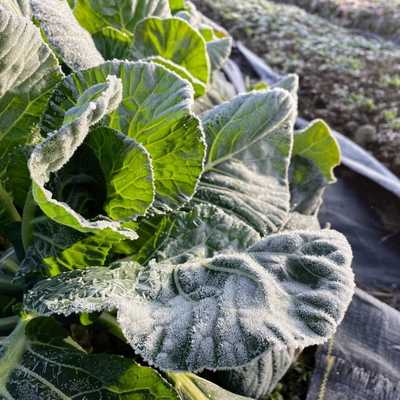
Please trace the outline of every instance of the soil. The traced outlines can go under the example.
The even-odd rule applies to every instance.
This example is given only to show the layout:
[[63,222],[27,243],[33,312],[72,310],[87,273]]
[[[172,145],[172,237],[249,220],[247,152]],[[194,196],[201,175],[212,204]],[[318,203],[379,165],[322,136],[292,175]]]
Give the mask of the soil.
[[400,44],[400,0],[273,0],[274,2],[295,5],[300,7],[311,13],[316,14],[342,26],[360,31],[370,37],[378,35]]
[[300,77],[300,115],[308,119],[323,118],[336,130],[345,134],[370,151],[397,174],[400,175],[400,48],[388,41],[369,39],[294,6],[278,4],[265,0],[198,0],[194,2],[199,9],[228,29],[235,39],[240,41],[261,57],[274,69],[281,73],[297,73]]

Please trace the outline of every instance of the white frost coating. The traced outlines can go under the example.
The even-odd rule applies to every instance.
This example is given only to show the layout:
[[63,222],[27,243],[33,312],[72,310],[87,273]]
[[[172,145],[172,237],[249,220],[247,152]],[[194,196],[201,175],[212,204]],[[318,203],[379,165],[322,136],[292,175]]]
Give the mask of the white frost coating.
[[65,63],[74,70],[84,69],[96,66],[101,64],[105,61],[96,48],[92,38],[88,32],[80,26],[73,14],[66,0],[30,0],[33,14],[35,18],[39,20],[41,27],[44,31],[52,47]]
[[44,90],[49,90],[50,84],[55,85],[56,75],[60,78],[62,76],[61,71],[55,60],[51,50],[42,41],[40,37],[40,31],[27,19],[23,17],[17,16],[0,6],[0,59],[1,63],[0,72],[0,97],[6,96],[7,92],[13,90],[15,95],[19,95],[24,98],[35,98],[40,95],[43,95]]
[[31,9],[30,5],[29,0],[3,0],[1,5],[5,8],[9,9],[9,11],[18,16],[22,16],[26,17],[30,19],[32,12],[31,14]]
[[32,140],[35,125],[39,123],[40,118],[47,105],[48,100],[53,89],[63,75],[56,59],[49,47],[43,42],[39,30],[29,19],[19,16],[0,6],[0,107],[1,111],[0,116],[0,164],[3,169],[7,166],[7,159],[12,159],[11,148],[28,143]]
[[[120,224],[105,218],[94,221],[87,220],[65,203],[60,202],[52,198],[52,193],[44,187],[49,180],[51,174],[61,169],[70,159],[89,133],[90,126],[98,122],[107,114],[115,110],[120,104],[122,97],[122,82],[114,76],[110,75],[105,83],[96,85],[88,89],[77,102],[77,106],[67,111],[65,122],[60,129],[50,134],[44,142],[36,146],[31,155],[28,165],[33,183],[32,191],[35,201],[48,216],[60,224],[66,225],[83,232],[95,232],[99,230],[107,231],[112,234],[136,240],[137,234],[133,231],[122,228]],[[95,101],[85,101],[81,99],[91,98],[88,93],[96,96]]]
[[284,89],[274,89],[264,92],[258,92],[237,96],[230,101],[222,104],[205,113],[202,117],[208,148],[208,158],[196,196],[205,202],[214,204],[239,217],[263,235],[269,233],[278,231],[287,221],[290,207],[290,197],[288,172],[293,143],[293,135],[294,123],[297,112],[297,105],[292,95]]
[[57,313],[66,314],[113,308],[118,309],[118,320],[125,336],[135,351],[151,364],[165,370],[197,371],[204,369],[226,369],[245,365],[269,351],[295,349],[322,343],[332,336],[341,321],[353,295],[354,283],[351,267],[352,252],[345,238],[335,231],[324,230],[316,232],[301,231],[272,235],[251,247],[247,252],[222,255],[207,259],[199,258],[177,266],[170,262],[152,263],[146,268],[127,263],[119,269],[110,271],[98,268],[64,274],[56,278],[40,282],[25,298],[25,307],[46,315]]

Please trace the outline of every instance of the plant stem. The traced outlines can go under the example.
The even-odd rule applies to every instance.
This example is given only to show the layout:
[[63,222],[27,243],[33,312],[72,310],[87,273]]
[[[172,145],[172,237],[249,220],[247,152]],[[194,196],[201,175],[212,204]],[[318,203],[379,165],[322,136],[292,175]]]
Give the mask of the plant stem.
[[19,268],[19,266],[14,260],[10,259],[5,259],[7,260],[4,260],[2,265],[4,270],[13,274],[15,274],[18,272]]
[[12,278],[7,276],[3,274],[0,274],[0,293],[5,294],[17,294],[23,291],[24,287],[20,284],[14,283]]
[[177,392],[183,394],[185,399],[208,400],[210,398],[203,393],[198,387],[190,378],[191,373],[184,373],[166,372],[167,377],[172,381]]
[[15,251],[12,247],[4,252],[0,258],[0,267],[5,271],[14,274],[18,271],[19,267],[17,263],[11,258],[15,256]]
[[33,197],[32,188],[30,188],[29,192],[28,192],[23,211],[22,225],[21,228],[22,241],[25,252],[33,240],[33,224],[32,222],[35,216],[36,209],[37,205]]
[[0,181],[0,204],[2,208],[4,208],[6,214],[11,221],[15,222],[19,222],[21,221],[21,217],[15,206],[11,197],[7,192],[4,187],[2,183]]
[[2,334],[6,334],[13,330],[17,325],[19,322],[20,318],[17,316],[8,316],[10,317],[6,317],[0,318],[0,333]]
[[[0,359],[0,388],[5,389],[10,375],[14,370],[17,366],[21,359],[25,351],[26,343],[25,328],[29,320],[34,317],[30,315],[25,315],[20,318],[17,325],[11,334],[3,342],[4,350]],[[11,398],[10,396],[5,398]]]

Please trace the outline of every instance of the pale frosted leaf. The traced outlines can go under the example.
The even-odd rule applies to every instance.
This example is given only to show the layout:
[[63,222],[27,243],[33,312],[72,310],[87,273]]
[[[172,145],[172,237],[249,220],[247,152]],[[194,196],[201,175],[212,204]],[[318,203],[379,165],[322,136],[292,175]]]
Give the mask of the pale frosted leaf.
[[270,351],[249,363],[246,366],[224,371],[217,371],[215,380],[225,388],[239,394],[247,396],[254,399],[264,399],[275,387],[295,360],[299,352],[297,349],[289,347],[286,349],[278,349],[273,347]]
[[[16,10],[11,11],[0,6],[0,166],[0,181],[4,191],[11,202],[16,202],[19,207],[23,206],[29,185],[28,173],[26,165],[27,155],[22,147],[35,143],[38,139],[38,127],[41,116],[45,109],[52,91],[63,75],[54,54],[42,40],[39,30],[26,18],[13,14]],[[6,209],[10,209],[3,203],[5,197],[0,194],[0,214],[4,214]],[[8,6],[22,4],[17,2],[7,2]]]
[[32,12],[29,0],[3,0],[1,5],[12,13],[18,16],[23,16],[29,18],[31,18],[32,14]]
[[295,100],[297,105],[298,98],[299,84],[299,79],[298,75],[294,74],[290,74],[285,77],[278,81],[278,82],[271,86],[271,88],[281,88],[286,90],[292,95]]
[[100,64],[105,61],[98,51],[89,33],[79,25],[72,12],[66,0],[30,0],[34,17],[38,20],[47,38],[50,45],[58,55],[64,63],[74,70],[86,69]]
[[40,282],[25,298],[25,306],[43,314],[66,314],[115,308],[122,331],[134,350],[147,361],[164,370],[176,370],[195,371],[203,369],[224,369],[242,366],[273,349],[295,349],[324,342],[333,335],[351,300],[354,289],[353,274],[350,267],[352,256],[350,246],[342,235],[334,231],[324,230],[315,232],[303,231],[272,235],[258,242],[246,252],[232,252],[209,258],[197,258],[178,265],[171,262],[151,263],[146,267],[126,263],[120,269],[108,270],[96,268],[64,274],[57,278]]
[[222,68],[229,57],[231,53],[232,49],[232,39],[229,37],[225,37],[223,38],[217,39],[207,42],[207,49],[211,64],[213,70]]
[[263,234],[276,231],[287,221],[290,199],[288,173],[293,137],[293,129],[296,107],[293,98],[286,90],[275,89],[265,92],[258,92],[237,96],[229,102],[219,105],[202,116],[208,147],[208,158],[196,197],[202,201],[214,204],[239,217]]

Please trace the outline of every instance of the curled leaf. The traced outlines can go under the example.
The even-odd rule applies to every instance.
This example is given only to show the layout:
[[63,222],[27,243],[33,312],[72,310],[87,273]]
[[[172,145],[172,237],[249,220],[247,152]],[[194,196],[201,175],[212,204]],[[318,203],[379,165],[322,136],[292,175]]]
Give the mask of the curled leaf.
[[311,214],[316,213],[322,201],[322,195],[326,186],[335,182],[336,180],[333,172],[334,168],[340,164],[341,156],[339,146],[326,123],[321,120],[315,120],[303,130],[295,132],[292,159],[290,167],[291,205],[293,209],[304,214]]
[[36,202],[45,214],[59,224],[65,225],[85,233],[94,233],[101,231],[112,236],[123,237],[133,239],[137,237],[136,233],[128,229],[123,228],[120,223],[103,218],[92,221],[85,218],[65,203],[57,200],[53,196],[52,192],[45,188],[49,181],[51,174],[58,171],[67,163],[87,137],[90,126],[101,120],[106,114],[117,108],[120,103],[122,95],[122,86],[120,80],[113,76],[109,76],[106,82],[89,88],[81,96],[74,107],[68,110],[64,118],[64,123],[60,129],[50,134],[44,142],[36,146],[31,155],[28,165],[33,183],[32,188],[33,196]]
[[93,85],[105,83],[108,75],[114,75],[122,80],[122,102],[101,123],[120,132],[142,145],[151,156],[156,193],[157,209],[166,210],[176,209],[192,198],[202,171],[205,153],[204,137],[200,122],[192,113],[193,92],[189,84],[165,68],[153,63],[118,61],[112,61],[100,66],[73,74],[67,78],[59,85],[50,102],[50,107],[43,120],[43,129],[48,132],[60,127],[69,108],[73,107],[84,91]]
[[295,360],[301,349],[297,349],[290,347],[282,349],[272,347],[271,351],[268,352],[244,366],[237,368],[224,371],[218,371],[216,374],[217,381],[225,388],[239,394],[247,396],[254,399],[262,399],[273,390]]

